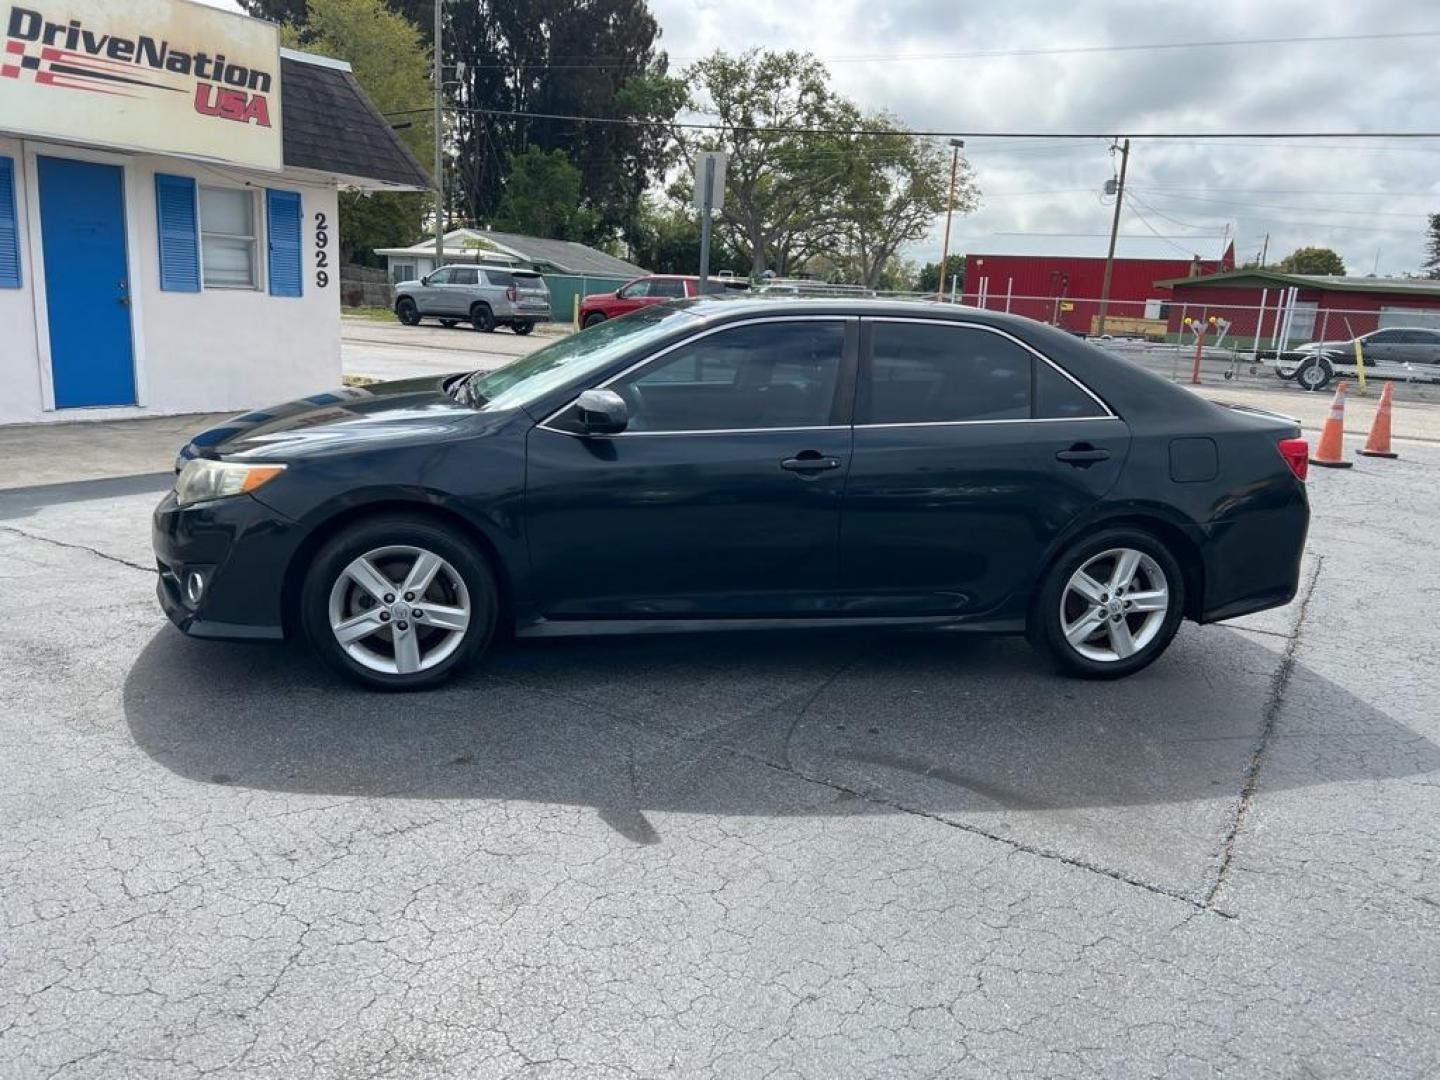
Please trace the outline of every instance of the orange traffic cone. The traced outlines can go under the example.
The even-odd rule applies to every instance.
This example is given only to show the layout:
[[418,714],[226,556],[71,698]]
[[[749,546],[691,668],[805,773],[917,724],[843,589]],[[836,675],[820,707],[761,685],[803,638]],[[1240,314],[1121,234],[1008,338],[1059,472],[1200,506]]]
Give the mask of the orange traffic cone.
[[1329,416],[1323,428],[1316,452],[1310,459],[1310,464],[1330,468],[1350,468],[1354,463],[1343,459],[1343,427],[1344,409],[1347,386],[1346,382],[1342,381],[1337,385]]
[[1395,459],[1399,455],[1391,451],[1391,424],[1393,383],[1387,381],[1384,386],[1374,421],[1365,446],[1356,452],[1362,456]]

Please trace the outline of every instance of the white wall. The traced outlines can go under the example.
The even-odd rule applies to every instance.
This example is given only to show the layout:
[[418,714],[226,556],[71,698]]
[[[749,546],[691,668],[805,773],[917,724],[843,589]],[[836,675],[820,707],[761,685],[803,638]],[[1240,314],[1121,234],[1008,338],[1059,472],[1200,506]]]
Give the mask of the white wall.
[[[0,137],[0,152],[16,159],[24,289],[0,291],[0,423],[127,417],[191,412],[238,411],[336,387],[341,380],[337,198],[334,187],[155,156],[101,154]],[[33,268],[44,263],[36,211],[24,209],[32,199],[33,158],[38,153],[111,161],[124,166],[130,289],[138,406],[119,408],[55,410],[47,407],[49,363],[43,289]],[[194,177],[200,185],[249,186],[262,191],[256,202],[260,288],[254,290],[206,289],[194,294],[161,291],[153,177],[157,171]],[[263,188],[269,186],[302,193],[303,297],[271,297],[266,289]],[[328,226],[329,283],[323,289],[316,284],[316,212],[324,213]]]
[[22,285],[20,289],[0,288],[0,423],[33,417],[39,414],[42,390],[37,360],[37,347],[35,322],[34,269],[30,260],[27,239],[27,190],[21,140],[0,136],[0,156],[9,157],[14,163],[16,208],[20,231],[19,247]]

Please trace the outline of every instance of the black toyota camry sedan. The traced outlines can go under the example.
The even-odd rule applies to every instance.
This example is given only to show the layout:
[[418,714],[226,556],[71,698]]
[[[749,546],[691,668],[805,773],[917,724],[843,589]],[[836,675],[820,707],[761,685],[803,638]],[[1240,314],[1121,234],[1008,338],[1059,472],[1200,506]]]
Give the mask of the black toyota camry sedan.
[[176,484],[153,515],[161,607],[183,632],[226,640],[302,637],[335,670],[376,688],[430,687],[482,653],[500,629],[521,637],[773,627],[902,626],[1022,633],[1065,672],[1103,679],[1137,672],[1166,649],[1183,617],[1205,623],[1284,604],[1295,594],[1307,524],[1306,445],[1292,419],[1213,404],[1071,336],[1030,320],[952,306],[859,300],[708,298],[652,307],[564,338],[501,369],[346,389],[248,413],[199,435],[181,451]]

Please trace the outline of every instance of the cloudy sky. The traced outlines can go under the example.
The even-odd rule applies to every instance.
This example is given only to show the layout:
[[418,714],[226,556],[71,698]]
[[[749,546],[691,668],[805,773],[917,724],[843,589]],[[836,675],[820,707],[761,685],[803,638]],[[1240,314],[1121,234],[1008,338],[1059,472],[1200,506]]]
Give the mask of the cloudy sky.
[[[1439,37],[1415,37],[1416,31],[1440,32],[1440,8],[1431,0],[1217,0],[1177,3],[1160,0],[1016,0],[985,4],[938,0],[650,0],[675,70],[711,49],[790,48],[811,51],[828,63],[836,87],[866,109],[887,110],[915,129],[973,132],[1017,130],[1055,132],[1415,131],[1440,129]],[[1272,259],[1307,243],[1334,247],[1353,274],[1414,272],[1422,262],[1426,213],[1440,210],[1440,141],[1308,139],[1291,142],[1135,142],[1129,169],[1130,212],[1122,220],[1122,234],[1150,238],[1163,250],[1216,257],[1227,226],[1242,259],[1257,255],[1268,232]],[[966,134],[966,153],[984,197],[980,210],[956,222],[952,250],[995,248],[999,234],[1067,234],[1056,245],[1092,244],[1102,253],[1112,211],[1098,189],[1114,173],[1108,138],[1061,142],[994,140]],[[943,55],[1379,33],[1408,35],[1384,40],[988,57]],[[906,254],[921,260],[939,258],[939,222],[930,238]]]

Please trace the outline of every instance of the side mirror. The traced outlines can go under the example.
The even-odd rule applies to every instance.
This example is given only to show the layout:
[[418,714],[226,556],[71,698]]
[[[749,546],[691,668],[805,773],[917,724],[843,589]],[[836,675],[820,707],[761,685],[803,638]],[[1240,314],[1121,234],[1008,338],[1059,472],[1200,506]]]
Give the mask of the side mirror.
[[420,278],[420,284],[428,287],[432,274],[426,274]]
[[586,434],[606,435],[622,433],[628,425],[628,408],[624,400],[616,392],[606,389],[591,389],[581,393],[575,402]]

